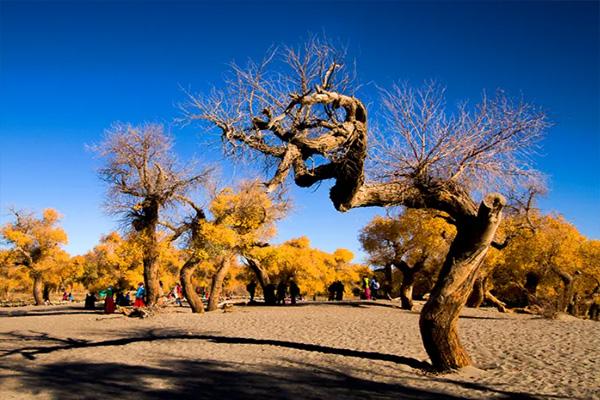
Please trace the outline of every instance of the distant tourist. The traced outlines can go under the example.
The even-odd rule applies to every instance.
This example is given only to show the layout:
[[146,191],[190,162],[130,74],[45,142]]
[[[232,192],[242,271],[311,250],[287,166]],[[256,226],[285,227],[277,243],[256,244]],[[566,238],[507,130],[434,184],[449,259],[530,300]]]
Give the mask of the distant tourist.
[[72,293],[71,292],[68,294],[68,298],[69,302],[74,302],[74,297]]
[[378,290],[380,289],[380,285],[375,276],[370,281],[369,286],[371,291],[371,295],[372,299],[376,300],[378,297]]
[[369,300],[371,299],[370,282],[368,277],[367,276],[363,276],[361,284],[362,282],[363,295],[365,300]]
[[125,295],[124,298],[123,303],[124,301],[124,306],[130,306],[131,304],[131,300],[130,291],[128,290]]
[[182,301],[183,293],[181,285],[178,282],[173,289],[171,293],[174,299],[175,299],[175,303],[181,307],[183,306]]
[[95,308],[95,303],[97,300],[95,293],[91,292],[93,293],[88,293],[86,296],[84,305],[84,309],[90,310],[94,310]]
[[274,284],[270,284],[266,285],[264,289],[264,298],[265,304],[269,305],[273,305],[276,304],[275,288],[276,288]]
[[290,283],[290,287],[289,291],[290,291],[291,304],[296,304],[296,299],[300,297],[300,290],[296,283],[292,280]]
[[124,296],[122,291],[117,289],[115,297],[115,302],[117,306],[126,306],[125,301],[125,296]]
[[145,293],[145,289],[144,285],[141,281],[138,285],[137,292],[136,290],[135,298],[134,307],[145,307],[145,299],[144,301]]
[[68,292],[67,294],[66,289],[63,293],[62,297],[62,301],[64,301],[64,302],[68,301],[69,297]]
[[112,287],[109,287],[106,292],[106,295],[104,303],[104,313],[107,314],[111,314],[115,312],[116,306],[114,299],[114,292]]
[[285,299],[287,292],[287,286],[285,282],[281,281],[277,287],[277,304],[284,305],[285,303]]
[[250,303],[254,303],[255,302],[254,298],[255,296],[256,286],[257,286],[255,281],[253,280],[247,284],[246,288],[250,296]]

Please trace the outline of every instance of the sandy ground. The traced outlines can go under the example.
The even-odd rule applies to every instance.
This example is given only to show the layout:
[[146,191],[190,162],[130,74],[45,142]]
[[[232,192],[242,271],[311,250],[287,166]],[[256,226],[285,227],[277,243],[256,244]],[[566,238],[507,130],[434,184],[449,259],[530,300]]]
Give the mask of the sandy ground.
[[460,319],[461,337],[478,367],[438,376],[423,369],[427,360],[418,332],[418,313],[399,310],[389,302],[376,303],[316,304],[280,307],[236,306],[231,313],[216,312],[201,316],[192,314],[185,308],[169,307],[165,313],[144,320],[115,315],[107,316],[72,306],[0,308],[0,399],[159,399],[249,399],[450,399],[459,398],[546,399],[563,398],[600,399],[600,326],[598,322],[575,320],[548,320],[533,316],[500,314],[490,309],[476,310],[466,309]]

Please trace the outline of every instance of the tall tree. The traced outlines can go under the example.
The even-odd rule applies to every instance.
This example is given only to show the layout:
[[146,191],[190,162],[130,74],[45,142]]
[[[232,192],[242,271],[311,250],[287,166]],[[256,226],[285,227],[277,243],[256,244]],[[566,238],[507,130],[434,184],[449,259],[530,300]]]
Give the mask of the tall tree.
[[33,295],[36,306],[44,303],[43,288],[51,273],[56,271],[62,267],[62,262],[68,261],[68,256],[61,246],[67,243],[67,234],[58,224],[60,216],[56,210],[50,209],[44,209],[41,218],[36,218],[34,214],[17,211],[13,211],[14,221],[4,225],[1,230],[2,239],[10,246],[11,255],[11,262],[26,269],[33,282]]
[[191,96],[188,105],[183,107],[188,121],[205,121],[218,130],[228,150],[234,155],[241,149],[264,155],[274,167],[274,176],[266,185],[272,189],[283,183],[291,171],[298,186],[309,187],[325,180],[335,180],[329,195],[337,210],[346,211],[356,207],[401,205],[411,208],[429,208],[447,213],[457,230],[436,284],[421,314],[420,327],[424,346],[434,366],[441,371],[471,365],[471,360],[458,338],[457,320],[501,220],[506,198],[493,190],[512,190],[522,184],[522,179],[533,175],[528,158],[548,124],[545,115],[526,102],[513,101],[500,92],[493,99],[485,96],[475,108],[462,103],[454,114],[446,114],[443,90],[431,83],[415,91],[403,85],[382,92],[383,117],[379,145],[374,143],[370,177],[364,174],[369,146],[367,106],[352,92],[350,75],[344,69],[343,59],[335,48],[318,40],[311,40],[301,49],[281,48],[260,63],[251,63],[245,68],[233,65],[234,76],[223,90],[216,90],[209,96]]
[[446,253],[450,242],[455,233],[454,227],[444,221],[445,216],[425,210],[409,209],[397,217],[386,217],[376,216],[362,229],[359,235],[359,240],[363,248],[369,255],[370,264],[384,266],[386,270],[386,280],[391,280],[393,267],[397,268],[402,274],[402,280],[400,291],[401,305],[403,309],[411,310],[413,306],[412,292],[416,274],[422,271],[427,264],[436,264],[440,266]]
[[94,146],[94,150],[105,159],[105,166],[100,171],[100,176],[109,186],[107,201],[109,210],[122,216],[138,235],[143,247],[144,280],[147,293],[147,305],[155,305],[159,296],[159,267],[157,263],[159,255],[159,214],[206,179],[207,171],[196,172],[191,168],[179,167],[173,151],[173,139],[163,131],[162,125],[150,124],[135,126],[128,124],[116,124],[106,132],[104,141],[98,145]]

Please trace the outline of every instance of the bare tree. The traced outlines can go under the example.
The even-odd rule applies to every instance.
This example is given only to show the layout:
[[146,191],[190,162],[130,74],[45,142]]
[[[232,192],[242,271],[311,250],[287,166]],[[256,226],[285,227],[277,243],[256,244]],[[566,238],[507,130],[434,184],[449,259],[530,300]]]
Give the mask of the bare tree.
[[216,127],[229,150],[247,149],[267,157],[274,166],[275,173],[267,185],[272,189],[283,182],[288,174],[293,171],[295,184],[307,188],[323,180],[334,179],[330,197],[336,209],[343,212],[356,207],[401,205],[412,208],[429,208],[446,212],[457,229],[457,234],[451,245],[437,282],[421,314],[420,325],[423,342],[434,366],[441,370],[463,367],[472,363],[458,338],[457,319],[476,278],[482,261],[494,239],[506,201],[499,193],[483,194],[490,190],[511,189],[519,186],[523,178],[533,174],[527,160],[547,125],[545,115],[523,101],[513,102],[501,93],[492,99],[486,97],[474,108],[463,103],[453,115],[445,112],[443,91],[431,83],[418,91],[399,85],[382,93],[384,129],[373,147],[371,182],[365,179],[365,165],[368,147],[367,110],[362,101],[352,95],[342,59],[332,46],[313,39],[301,50],[285,48],[269,56],[262,64],[250,64],[247,68],[233,67],[234,77],[223,91],[214,91],[210,97],[192,96],[182,108],[188,121],[205,121]]
[[173,142],[171,137],[164,132],[162,125],[150,124],[135,126],[128,124],[116,124],[107,131],[103,142],[92,148],[105,159],[105,166],[100,171],[100,176],[109,185],[107,204],[109,210],[122,216],[141,237],[144,248],[143,260],[145,285],[147,292],[147,303],[151,306],[156,304],[159,294],[158,238],[157,234],[159,227],[159,215],[163,210],[172,206],[183,195],[198,185],[207,177],[208,169],[198,173],[189,168],[179,167],[172,150]]

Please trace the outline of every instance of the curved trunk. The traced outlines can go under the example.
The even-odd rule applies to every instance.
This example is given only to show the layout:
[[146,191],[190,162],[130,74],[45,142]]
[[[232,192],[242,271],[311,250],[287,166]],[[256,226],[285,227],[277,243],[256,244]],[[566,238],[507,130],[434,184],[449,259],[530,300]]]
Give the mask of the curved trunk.
[[208,304],[207,311],[214,311],[218,309],[218,304],[222,289],[223,282],[226,275],[229,269],[230,263],[228,259],[223,259],[220,264],[215,274],[212,279],[211,286],[210,296]]
[[563,293],[562,298],[559,299],[558,310],[562,312],[566,312],[569,307],[573,302],[574,292],[573,277],[569,274],[554,266],[552,269],[559,277],[563,284]]
[[193,313],[204,313],[204,305],[200,296],[196,292],[192,282],[193,272],[194,274],[199,261],[193,257],[186,261],[186,262],[180,271],[180,279],[184,295],[187,301],[190,306]]
[[501,212],[505,204],[505,200],[500,194],[489,194],[480,205],[477,216],[466,217],[462,220],[457,222],[457,234],[451,246],[435,286],[432,291],[429,299],[423,308],[420,319],[420,329],[424,346],[435,369],[444,371],[468,366],[472,363],[469,356],[459,340],[457,328],[457,323],[460,311],[464,306],[479,272],[480,267],[487,253],[501,219]]
[[499,312],[506,313],[508,312],[508,310],[505,303],[501,301],[493,295],[490,291],[486,291],[484,296],[486,300],[495,306]]
[[261,287],[264,295],[265,291],[265,287],[270,283],[270,280],[267,272],[263,269],[258,261],[249,257],[245,257],[248,265],[255,275],[258,282]]
[[35,303],[35,305],[43,305],[44,303],[43,292],[43,288],[44,286],[43,281],[42,274],[35,272],[37,273],[32,273],[31,275],[33,279],[33,295]]
[[468,298],[466,305],[473,308],[479,308],[483,303],[486,298],[487,288],[486,289],[487,283],[487,277],[479,276],[475,281],[473,288]]
[[400,290],[401,308],[407,310],[412,310],[413,306],[413,299],[412,297],[414,281],[415,281],[415,273],[416,272],[409,268],[404,270],[403,271],[403,278]]

